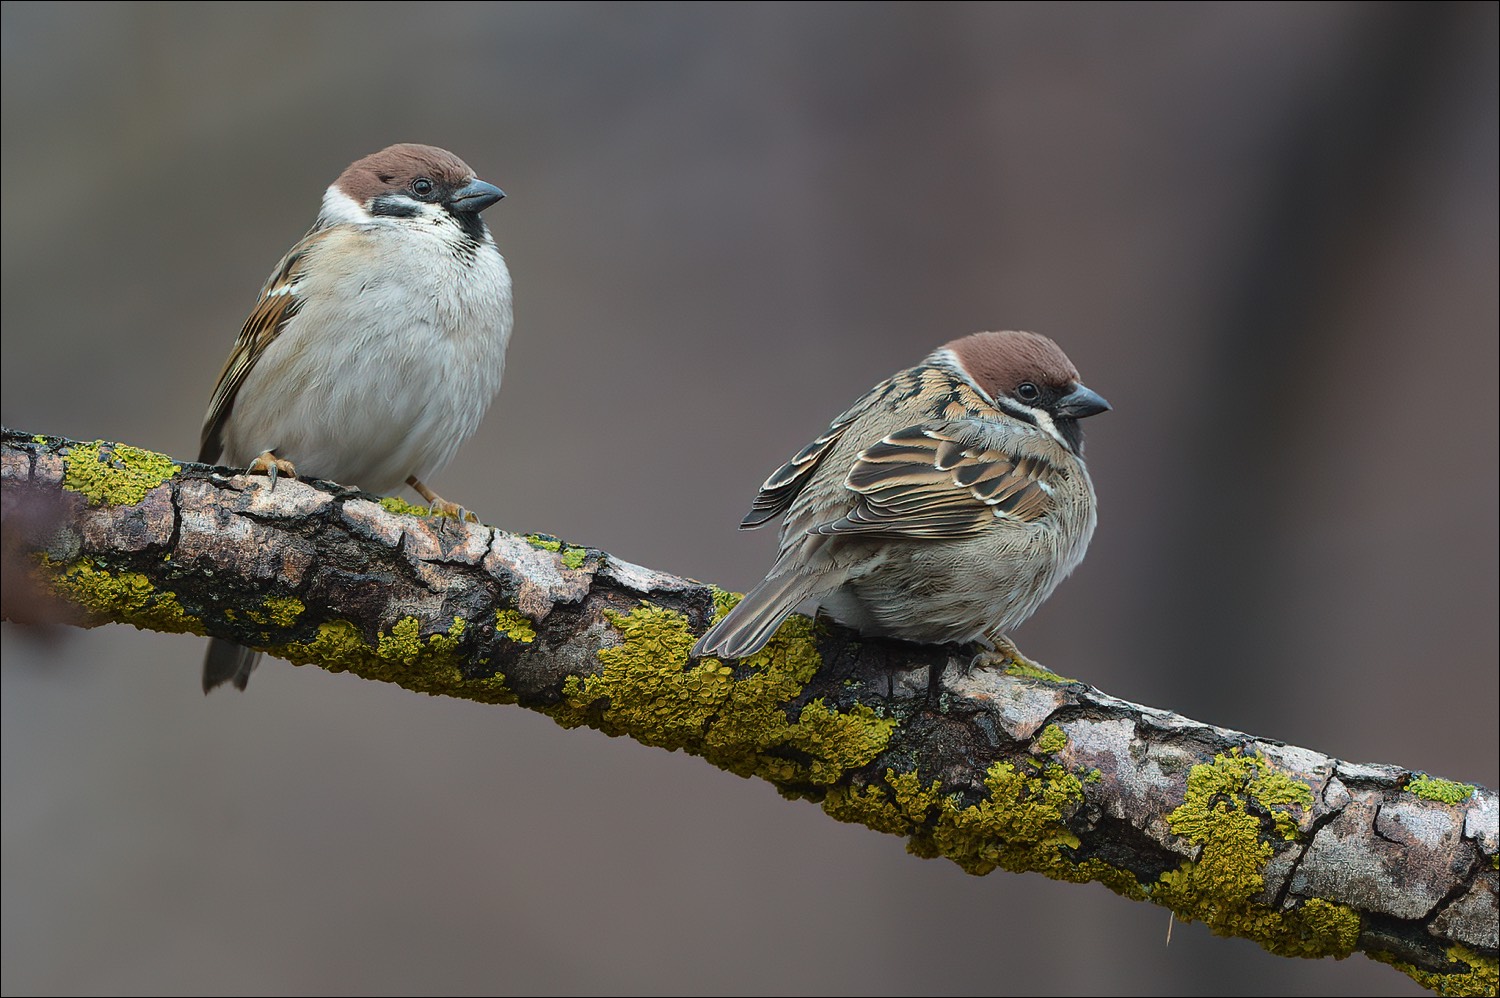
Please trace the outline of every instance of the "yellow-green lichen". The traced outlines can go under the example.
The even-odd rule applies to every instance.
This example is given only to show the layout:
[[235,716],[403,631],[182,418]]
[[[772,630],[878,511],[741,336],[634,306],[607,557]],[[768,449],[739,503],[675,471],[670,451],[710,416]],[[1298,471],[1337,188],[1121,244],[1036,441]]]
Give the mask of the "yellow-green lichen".
[[53,590],[86,610],[95,624],[110,621],[130,623],[140,629],[178,633],[204,634],[202,621],[184,610],[175,593],[158,589],[144,574],[136,572],[113,572],[99,568],[88,558],[60,568],[43,560]]
[[1439,995],[1452,996],[1494,996],[1500,988],[1500,962],[1494,957],[1484,956],[1462,945],[1456,945],[1444,951],[1454,964],[1454,970],[1441,972],[1423,970],[1408,962],[1402,961],[1389,952],[1372,952],[1368,954],[1372,959],[1385,963],[1406,974],[1423,987]]
[[1080,781],[1057,764],[1047,765],[1038,772],[1023,772],[1009,762],[997,762],[988,769],[985,782],[991,796],[975,804],[961,808],[946,800],[936,826],[918,830],[909,847],[918,855],[949,857],[969,873],[984,874],[996,868],[1018,871],[1060,872],[1060,864],[1077,867],[1059,856],[1060,848],[1076,848],[1080,843],[1063,819],[1083,798]]
[[447,633],[430,635],[424,643],[420,633],[420,623],[415,617],[405,617],[394,625],[390,632],[379,634],[376,652],[382,659],[403,664],[409,667],[421,662],[436,663],[453,663],[456,668],[456,653],[466,623],[460,618],[455,618]]
[[373,647],[356,625],[343,619],[321,623],[315,637],[310,641],[265,649],[296,664],[316,664],[332,672],[348,671],[367,679],[389,682],[417,692],[458,697],[488,703],[515,703],[515,696],[505,685],[502,676],[466,679],[461,668],[461,650],[466,624],[462,618],[455,618],[446,632],[422,636],[420,622],[410,615],[396,622],[389,631],[379,633]]
[[231,621],[243,619],[256,624],[270,624],[283,629],[291,627],[305,610],[305,605],[296,597],[269,597],[262,601],[263,610],[247,609],[237,610],[231,607],[224,608],[222,612],[224,617]]
[[538,549],[560,554],[563,565],[570,570],[576,570],[582,567],[587,558],[587,549],[568,545],[552,535],[531,533],[524,536],[527,542]]
[[1297,820],[1291,809],[1309,809],[1313,801],[1311,788],[1274,768],[1261,753],[1246,755],[1237,749],[1227,754],[1218,754],[1212,763],[1196,765],[1190,772],[1184,803],[1168,815],[1168,823],[1175,833],[1195,842],[1205,841],[1215,804],[1224,804],[1226,808],[1244,813],[1247,801],[1251,801],[1272,817],[1277,834],[1288,841],[1296,836]]
[[611,735],[627,734],[643,743],[702,755],[721,768],[743,776],[759,775],[783,789],[831,785],[847,771],[867,764],[886,747],[895,724],[862,704],[842,713],[818,698],[805,705],[794,720],[788,717],[787,704],[794,700],[822,664],[812,634],[812,621],[800,616],[790,619],[762,651],[738,664],[744,678],[735,678],[736,670],[713,658],[691,663],[687,656],[694,638],[683,615],[645,603],[631,613],[607,615],[624,640],[620,645],[599,651],[603,671],[590,677],[570,677],[564,682],[565,709],[551,712],[563,724],[587,723]]
[[831,788],[822,803],[823,810],[836,820],[861,824],[881,832],[908,836],[928,821],[929,817],[944,802],[938,780],[924,786],[915,772],[900,773],[887,768],[884,779],[889,791],[876,785],[854,785]]
[[398,497],[382,497],[379,501],[379,505],[388,512],[398,515],[408,515],[424,517],[431,515],[434,511],[427,506],[414,504]]
[[558,553],[562,547],[562,543],[558,538],[547,535],[530,533],[524,536],[528,543],[539,549]]
[[1003,670],[1005,674],[1015,677],[1041,680],[1052,683],[1062,684],[1078,682],[1076,680],[1062,676],[1039,664],[1025,660],[1019,661],[1013,658],[1006,665]]
[[909,837],[908,851],[925,858],[946,857],[972,874],[985,874],[997,868],[1037,872],[1067,882],[1100,882],[1115,892],[1134,899],[1144,899],[1147,893],[1134,873],[1093,857],[1079,862],[1072,854],[1080,842],[1065,822],[1084,798],[1080,781],[1060,765],[1032,760],[1023,770],[1003,761],[990,766],[985,782],[990,796],[970,806],[956,795],[944,794],[937,780],[924,784],[914,772],[885,771],[884,784],[831,787],[822,804],[824,811],[837,820],[863,824],[876,830]]
[[1297,808],[1305,812],[1312,807],[1313,799],[1311,789],[1307,784],[1294,780],[1262,760],[1261,774],[1249,782],[1248,790],[1251,798],[1270,811],[1276,832],[1283,840],[1290,841],[1296,838],[1298,833],[1298,820],[1291,810]]
[[1067,735],[1058,724],[1049,724],[1043,730],[1034,743],[1035,750],[1043,754],[1054,754],[1059,752],[1067,746],[1068,740]]
[[1180,919],[1202,921],[1215,933],[1252,939],[1277,955],[1342,958],[1352,952],[1360,927],[1359,915],[1350,908],[1324,901],[1308,901],[1290,910],[1277,910],[1254,900],[1264,889],[1264,868],[1275,852],[1271,839],[1293,840],[1298,835],[1297,809],[1307,810],[1313,802],[1311,788],[1274,768],[1263,755],[1232,751],[1191,769],[1184,803],[1166,816],[1170,830],[1202,848],[1199,857],[1163,874],[1151,890],[1151,899],[1172,909]]
[[126,506],[139,504],[147,493],[179,473],[182,468],[165,455],[122,444],[108,444],[102,441],[72,444],[65,453],[63,488],[84,495],[91,506],[105,504]]
[[842,787],[830,791],[823,804],[825,812],[839,820],[860,823],[884,832],[910,836],[909,851],[927,858],[945,856],[973,874],[985,874],[996,868],[1042,872],[1067,880],[1096,879],[1079,873],[1080,865],[1067,859],[1059,850],[1078,847],[1078,838],[1066,827],[1065,818],[1082,799],[1081,784],[1058,764],[1045,765],[1040,771],[1024,772],[1007,762],[997,762],[987,770],[986,783],[990,796],[969,807],[953,796],[943,794],[937,780],[924,784],[915,773],[886,770],[884,788],[875,785]]
[[1274,946],[1261,939],[1256,939],[1277,955],[1316,958],[1328,956],[1340,959],[1352,953],[1357,945],[1362,926],[1360,915],[1352,908],[1319,898],[1309,898],[1294,908],[1279,913],[1282,922],[1275,932]]
[[715,585],[710,586],[711,597],[715,610],[715,620],[721,619],[743,598],[743,594],[724,590]]
[[513,610],[496,611],[496,618],[497,628],[508,637],[511,641],[528,644],[534,642],[536,634],[532,621],[521,613]]
[[505,674],[496,672],[493,676],[465,680],[458,695],[477,702],[493,704],[518,704],[518,696],[507,686]]
[[1102,859],[1091,858],[1079,864],[1075,867],[1076,876],[1057,878],[1079,883],[1098,882],[1113,892],[1131,900],[1142,901],[1149,899],[1149,891],[1132,871],[1114,866]]
[[1409,781],[1405,789],[1421,798],[1453,805],[1460,805],[1475,792],[1475,786],[1432,777],[1425,775],[1420,775]]
[[300,599],[293,597],[270,597],[263,600],[263,604],[266,609],[269,622],[274,625],[281,628],[288,628],[295,624],[305,610],[305,606]]

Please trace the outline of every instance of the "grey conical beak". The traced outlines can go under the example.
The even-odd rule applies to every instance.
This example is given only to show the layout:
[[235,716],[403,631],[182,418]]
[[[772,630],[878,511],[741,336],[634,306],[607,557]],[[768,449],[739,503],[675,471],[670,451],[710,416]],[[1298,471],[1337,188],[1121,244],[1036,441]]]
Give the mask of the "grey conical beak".
[[450,207],[456,212],[473,214],[480,212],[507,196],[500,188],[486,182],[475,179],[456,191],[449,200]]
[[1110,410],[1111,406],[1103,397],[1085,386],[1076,383],[1073,391],[1057,400],[1053,408],[1056,415],[1068,418],[1079,419]]

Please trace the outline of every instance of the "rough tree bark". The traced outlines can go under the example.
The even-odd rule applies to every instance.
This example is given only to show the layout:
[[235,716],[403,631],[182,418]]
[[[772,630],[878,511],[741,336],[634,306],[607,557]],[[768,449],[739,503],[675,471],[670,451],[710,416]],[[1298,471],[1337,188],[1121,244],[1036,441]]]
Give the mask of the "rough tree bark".
[[5,432],[3,437],[4,619],[111,623],[232,638],[292,661],[398,684],[411,690],[538,709],[568,727],[584,725],[698,755],[731,772],[768,779],[787,797],[814,799],[832,817],[907,837],[915,855],[948,858],[973,874],[1000,868],[1104,885],[1285,955],[1338,957],[1361,950],[1445,994],[1495,994],[1497,975],[1497,798],[1494,792],[1384,765],[1357,764],[1119,700],[1073,680],[1027,666],[968,669],[972,651],[866,640],[838,626],[794,616],[765,651],[741,663],[688,660],[692,641],[733,598],[714,587],[626,563],[595,549],[443,518],[331,484],[235,476],[121,445]]

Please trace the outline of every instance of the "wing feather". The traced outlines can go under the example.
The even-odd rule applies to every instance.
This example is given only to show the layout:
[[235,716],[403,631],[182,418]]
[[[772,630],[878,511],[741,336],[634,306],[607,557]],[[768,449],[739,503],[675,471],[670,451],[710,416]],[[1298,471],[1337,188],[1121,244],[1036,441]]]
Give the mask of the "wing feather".
[[766,479],[750,508],[740,526],[742,530],[758,527],[787,511],[806,485],[821,462],[841,438],[847,427],[887,395],[896,379],[892,378],[882,382],[864,395],[848,410],[833,421],[827,430]]
[[225,425],[233,409],[236,397],[249,374],[265,351],[302,307],[303,300],[297,292],[308,250],[328,234],[329,229],[311,231],[282,259],[262,289],[259,299],[247,318],[216,384],[202,430],[199,462],[214,463],[221,459]]
[[998,516],[1029,523],[1050,515],[1054,506],[1052,481],[1063,473],[1057,465],[1035,453],[1016,453],[997,445],[983,423],[972,419],[917,424],[898,430],[863,451],[847,475],[845,485],[859,496],[854,508],[838,520],[812,527],[811,534],[899,535],[940,539],[960,538],[980,533]]

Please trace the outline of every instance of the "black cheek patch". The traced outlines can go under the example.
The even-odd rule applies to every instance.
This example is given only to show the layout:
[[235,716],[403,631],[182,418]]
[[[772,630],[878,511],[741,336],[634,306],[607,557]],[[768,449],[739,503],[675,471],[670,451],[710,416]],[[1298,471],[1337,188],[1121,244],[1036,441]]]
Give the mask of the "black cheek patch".
[[385,195],[372,200],[370,208],[372,214],[379,216],[407,218],[417,216],[419,212],[419,207],[403,195]]

